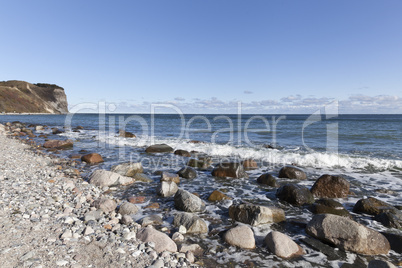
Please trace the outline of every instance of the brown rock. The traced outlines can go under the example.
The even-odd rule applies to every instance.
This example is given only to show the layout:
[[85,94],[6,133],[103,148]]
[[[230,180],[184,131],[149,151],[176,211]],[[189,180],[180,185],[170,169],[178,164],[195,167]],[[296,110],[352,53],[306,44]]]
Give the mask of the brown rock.
[[280,222],[285,221],[285,214],[283,210],[279,208],[273,207],[268,207],[259,205],[249,204],[242,204],[238,205],[233,205],[229,207],[229,217],[237,221],[255,226],[262,224],[269,223],[276,223]]
[[149,226],[139,230],[137,234],[137,238],[141,241],[145,243],[147,242],[151,242],[155,243],[155,250],[159,253],[163,252],[164,251],[176,252],[177,250],[177,246],[173,240],[170,237],[163,233],[154,229],[153,227]]
[[128,200],[130,203],[137,204],[145,203],[146,199],[146,197],[144,196],[132,196],[128,198]]
[[353,212],[358,213],[362,213],[376,216],[384,212],[393,211],[397,210],[389,204],[378,199],[371,197],[365,199],[361,199],[357,202],[353,208]]
[[173,154],[182,156],[187,157],[191,157],[191,155],[188,151],[184,150],[180,150],[180,149],[173,152],[175,153]]
[[222,163],[218,165],[214,168],[212,172],[212,176],[219,177],[243,178],[248,178],[248,174],[244,171],[243,165],[237,162],[229,162],[227,163]]
[[43,145],[44,148],[48,148],[63,149],[71,149],[73,146],[73,141],[71,140],[48,140],[50,141],[46,141]]
[[340,198],[347,197],[349,192],[350,184],[347,180],[339,176],[323,175],[319,178],[318,178],[310,190],[313,195],[317,197],[324,198]]
[[153,203],[149,205],[144,208],[153,209],[159,209],[160,207],[159,203]]
[[277,182],[275,177],[270,174],[266,173],[261,175],[257,178],[257,183],[267,185],[273,187],[277,187],[279,186]]
[[85,155],[81,157],[81,160],[89,164],[95,164],[99,163],[104,162],[102,156],[96,153],[92,153]]
[[174,151],[175,150],[171,147],[165,144],[154,144],[156,145],[152,145],[146,148],[145,152],[148,153],[170,153]]
[[136,137],[133,133],[126,131],[123,130],[119,130],[119,136],[121,137],[130,138],[134,138]]
[[216,201],[227,200],[231,199],[231,198],[221,192],[217,190],[214,190],[208,198],[208,201],[214,202]]
[[302,180],[306,180],[307,178],[307,176],[305,172],[300,169],[293,166],[285,166],[284,168],[283,166],[279,172],[279,178],[285,178]]
[[258,165],[256,161],[252,159],[248,159],[244,161],[243,162],[243,167],[247,170],[253,169],[257,169],[258,167]]

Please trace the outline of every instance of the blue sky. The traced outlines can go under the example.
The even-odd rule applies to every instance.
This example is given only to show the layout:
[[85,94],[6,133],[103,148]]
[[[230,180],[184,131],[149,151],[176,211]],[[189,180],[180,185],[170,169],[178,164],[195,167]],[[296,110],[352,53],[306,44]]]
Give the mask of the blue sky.
[[309,113],[333,101],[338,101],[341,113],[402,113],[402,1],[341,0],[333,1],[312,0],[294,1],[181,0],[117,1],[59,1],[27,0],[2,2],[0,49],[1,53],[0,80],[23,80],[34,83],[41,82],[55,83],[65,88],[71,108],[81,103],[104,101],[115,104],[118,112],[150,112],[150,105],[169,103],[188,113],[229,113],[235,112],[240,101],[245,113]]

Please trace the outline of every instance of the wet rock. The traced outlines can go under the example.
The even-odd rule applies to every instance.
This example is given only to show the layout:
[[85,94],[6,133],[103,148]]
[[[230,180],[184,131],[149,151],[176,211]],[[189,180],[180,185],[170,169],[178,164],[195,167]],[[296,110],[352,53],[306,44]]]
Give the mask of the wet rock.
[[375,216],[384,212],[392,212],[397,210],[389,204],[387,203],[372,197],[370,197],[365,199],[361,199],[357,202],[353,208],[353,212],[358,213],[373,215]]
[[140,182],[147,182],[145,183],[153,182],[153,180],[148,176],[142,173],[137,173],[132,177],[135,181]]
[[108,213],[114,211],[117,207],[117,205],[115,201],[111,199],[105,198],[101,198],[96,200],[95,200],[92,205],[94,207],[101,210],[105,213]]
[[350,213],[344,208],[342,204],[336,201],[331,199],[324,198],[322,199],[316,200],[314,204],[311,207],[311,209],[312,213],[317,214],[332,214],[341,216],[350,217]]
[[267,185],[273,187],[277,187],[279,186],[277,182],[275,177],[270,174],[266,173],[261,175],[257,178],[257,183]]
[[285,166],[280,169],[278,177],[281,178],[285,178],[301,180],[306,180],[307,178],[307,177],[306,173],[302,170],[293,166]]
[[134,177],[136,173],[141,173],[143,172],[143,168],[141,163],[126,162],[128,163],[123,163],[118,165],[112,166],[111,171],[119,174],[125,176],[130,177]]
[[57,128],[52,128],[52,134],[60,134],[64,132],[65,131],[60,130]]
[[187,166],[182,168],[176,173],[180,176],[180,177],[188,179],[193,179],[197,177],[197,173],[195,169],[191,167]]
[[347,256],[345,252],[343,251],[338,250],[335,248],[323,243],[319,240],[310,237],[306,237],[300,240],[310,247],[322,253],[327,256],[328,260],[334,260],[345,259]]
[[175,227],[183,226],[187,229],[186,233],[195,234],[206,233],[208,232],[208,228],[206,223],[201,218],[194,214],[185,212],[183,213],[179,213],[175,215],[173,223]]
[[248,174],[244,171],[243,165],[237,162],[230,162],[228,163],[221,163],[216,166],[213,170],[212,172],[212,176],[219,177],[243,178],[248,178]]
[[133,215],[137,213],[138,213],[139,209],[136,205],[129,202],[125,202],[121,205],[120,206],[118,212],[122,215]]
[[348,196],[349,192],[350,184],[347,180],[342,177],[338,176],[327,175],[323,175],[317,179],[311,189],[311,192],[314,196],[322,198],[343,198]]
[[286,235],[282,233],[275,231],[271,231],[273,232],[268,233],[264,240],[266,244],[270,251],[279,257],[287,259],[290,258],[297,257],[302,255],[305,254],[304,250],[289,237]]
[[396,266],[391,263],[387,261],[379,260],[373,260],[371,261],[370,261],[367,267],[368,268],[396,268]]
[[95,185],[99,187],[109,186],[116,185],[126,185],[130,184],[134,182],[133,178],[123,176],[117,173],[100,169],[98,169],[93,172],[89,178],[90,183]]
[[191,155],[188,151],[184,150],[180,150],[180,149],[173,152],[175,153],[173,154],[182,156],[187,157],[191,157]]
[[402,253],[402,234],[399,234],[382,232],[381,234],[385,236],[389,242],[392,250],[398,253]]
[[141,224],[142,227],[146,227],[150,225],[161,225],[163,222],[162,218],[158,215],[157,214],[153,214],[153,215],[146,216],[139,220],[138,223]]
[[44,127],[39,125],[35,127],[35,130],[38,131],[43,131],[44,129]]
[[157,194],[163,197],[167,197],[175,195],[178,190],[178,187],[176,183],[172,182],[170,182],[162,181],[157,189]]
[[378,214],[375,218],[375,220],[380,222],[386,227],[391,228],[402,229],[402,212],[401,212],[397,210],[396,211],[388,212],[384,212],[380,214]]
[[371,255],[388,254],[390,249],[390,245],[387,239],[383,235],[376,231],[368,228],[348,218],[330,214],[320,214],[314,216],[312,220],[308,224],[306,230],[308,234],[325,242],[330,243],[344,250],[346,250],[361,254]]
[[210,166],[212,162],[211,161],[209,158],[201,159],[195,159],[193,158],[188,160],[187,166],[188,166],[205,170],[206,169]]
[[309,189],[302,185],[294,184],[289,183],[282,186],[277,190],[276,195],[277,198],[283,201],[285,201],[295,206],[301,206],[305,204],[310,204],[314,203],[314,198]]
[[255,241],[254,234],[250,227],[249,227],[245,225],[241,225],[243,226],[238,226],[228,230],[224,235],[224,239],[228,244],[239,247],[245,249],[251,249],[255,248]]
[[48,148],[63,149],[71,149],[73,146],[73,141],[71,140],[48,140],[50,141],[46,141],[43,145],[44,148]]
[[258,165],[256,161],[252,159],[247,159],[242,162],[242,164],[245,170],[250,170],[259,168],[258,167]]
[[161,232],[156,230],[150,226],[147,227],[143,228],[141,228],[137,233],[137,238],[141,241],[145,243],[148,242],[153,242],[155,245],[154,249],[159,253],[160,253],[164,251],[176,252],[177,250],[177,246],[174,241],[165,234]]
[[255,226],[266,223],[281,222],[285,220],[285,214],[283,210],[279,208],[273,207],[268,207],[259,205],[249,204],[242,204],[238,205],[233,205],[229,207],[229,217],[237,221]]
[[99,163],[104,162],[104,161],[101,155],[97,153],[91,153],[83,156],[81,158],[82,161],[87,163],[90,164],[95,164]]
[[136,137],[133,133],[120,129],[119,132],[119,137],[130,138],[134,138]]
[[214,190],[208,198],[208,201],[214,202],[219,201],[226,200],[230,200],[231,198],[221,192],[217,190]]
[[180,182],[180,178],[178,174],[174,174],[166,172],[162,172],[160,180],[162,183],[162,181],[169,182],[173,182],[177,184],[181,183]]
[[174,149],[166,144],[154,144],[156,145],[152,145],[146,148],[145,152],[148,153],[170,153],[174,151]]
[[205,205],[203,201],[198,197],[193,194],[192,194],[185,190],[179,189],[176,193],[174,197],[174,201],[176,209],[177,209],[188,212],[195,212],[204,211],[205,209]]

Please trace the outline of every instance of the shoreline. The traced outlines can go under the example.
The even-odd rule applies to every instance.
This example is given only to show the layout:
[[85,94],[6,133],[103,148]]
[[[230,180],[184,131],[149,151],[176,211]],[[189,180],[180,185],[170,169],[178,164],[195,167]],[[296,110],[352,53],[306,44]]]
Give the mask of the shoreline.
[[98,200],[113,200],[118,205],[124,201],[114,199],[97,187],[85,181],[75,172],[71,174],[69,165],[71,161],[56,157],[52,157],[36,151],[34,146],[25,144],[24,140],[12,138],[2,131],[2,125],[0,125],[0,182],[2,186],[0,190],[0,267],[14,267],[18,266],[41,267],[59,267],[64,266],[77,268],[93,266],[98,267],[149,267],[153,264],[177,266],[186,263],[188,267],[192,266],[183,253],[157,252],[153,243],[143,243],[136,238],[136,234],[141,226],[134,222],[122,223],[121,216],[114,211],[106,212],[96,208],[92,205]]

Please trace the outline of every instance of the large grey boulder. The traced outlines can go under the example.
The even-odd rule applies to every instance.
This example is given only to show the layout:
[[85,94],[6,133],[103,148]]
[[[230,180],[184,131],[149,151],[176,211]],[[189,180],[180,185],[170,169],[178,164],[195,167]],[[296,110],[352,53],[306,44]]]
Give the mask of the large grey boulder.
[[90,176],[89,179],[90,183],[100,187],[116,185],[127,185],[133,183],[135,180],[132,178],[120,175],[120,174],[113,172],[100,169],[97,169],[99,170],[95,170]]
[[120,206],[118,212],[122,215],[133,215],[137,213],[138,213],[139,209],[136,205],[129,202],[125,202],[121,205]]
[[116,165],[111,168],[111,171],[119,174],[124,176],[131,177],[138,173],[142,173],[143,172],[143,168],[141,163],[140,163],[126,162],[128,163],[124,163]]
[[279,208],[273,207],[268,207],[259,205],[249,204],[241,204],[237,205],[233,205],[229,207],[229,217],[237,221],[255,226],[262,224],[269,223],[275,223],[285,221],[285,214],[283,210]]
[[148,227],[142,228],[137,232],[137,239],[145,243],[148,242],[152,242],[156,245],[154,249],[159,253],[163,252],[164,251],[176,252],[177,250],[177,246],[175,242],[167,235],[166,234],[156,230],[153,227],[149,226]]
[[348,218],[330,214],[320,214],[314,216],[312,220],[307,224],[306,232],[310,235],[324,242],[332,244],[339,248],[360,254],[371,255],[388,254],[390,249],[390,245],[387,239],[383,235],[376,231],[368,228]]
[[357,202],[353,208],[353,212],[367,214],[375,216],[385,212],[390,212],[392,213],[398,210],[391,205],[385,202],[378,199],[371,197],[367,197],[369,198],[361,199]]
[[208,232],[208,228],[206,223],[201,218],[194,214],[190,213],[182,212],[184,213],[179,213],[175,215],[174,220],[173,222],[174,226],[178,227],[181,225],[185,227],[188,233],[196,234],[201,233],[206,233]]
[[146,148],[145,152],[148,153],[170,153],[174,151],[174,149],[168,145],[166,144],[154,144],[156,145],[152,145]]
[[224,239],[228,244],[239,247],[245,249],[251,249],[255,248],[255,241],[254,234],[250,227],[244,225],[242,226],[238,226],[228,230],[224,235]]
[[188,212],[197,212],[204,211],[205,209],[205,203],[198,197],[185,190],[179,189],[176,193],[174,197],[174,201],[176,209]]
[[264,240],[266,244],[270,251],[279,257],[284,258],[286,259],[303,255],[305,253],[303,249],[291,239],[291,238],[284,234],[276,231],[271,231],[273,232],[268,233]]
[[99,198],[92,203],[92,206],[103,211],[105,213],[109,213],[115,210],[117,206],[116,202],[114,200],[107,198]]

